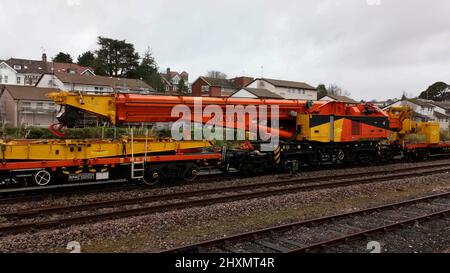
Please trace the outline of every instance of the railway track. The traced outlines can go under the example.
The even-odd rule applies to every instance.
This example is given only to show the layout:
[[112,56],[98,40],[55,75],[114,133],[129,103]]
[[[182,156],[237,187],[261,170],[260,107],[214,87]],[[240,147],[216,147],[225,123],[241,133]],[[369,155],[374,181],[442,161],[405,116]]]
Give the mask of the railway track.
[[[140,183],[125,181],[127,180],[110,180],[112,181],[83,183],[54,185],[43,187],[11,188],[0,188],[0,203],[10,203],[36,201],[51,197],[54,198],[61,197],[73,194],[83,194],[113,192],[123,191],[144,190],[149,188]],[[225,181],[230,179],[241,178],[238,173],[225,174],[221,173],[215,173],[209,174],[209,173],[199,177],[194,183],[211,183]],[[450,158],[450,154],[438,154],[431,157],[425,162],[439,161],[443,161]],[[336,169],[343,169],[342,166],[331,165],[327,168]],[[188,184],[193,182],[178,182],[173,186]],[[171,185],[164,184],[159,186],[164,188]],[[307,167],[306,171],[317,171],[317,169],[308,169]],[[390,165],[388,164],[375,164],[378,165]],[[355,166],[351,166],[349,169],[353,168]],[[417,167],[422,168],[422,166]]]
[[[152,189],[142,183],[133,181],[133,182],[125,180],[113,180],[115,181],[97,182],[88,183],[66,184],[42,187],[18,188],[4,189],[0,190],[0,203],[4,204],[9,203],[36,201],[42,200],[46,198],[53,197],[51,198],[61,197],[73,194],[74,195],[79,194],[77,195],[96,193],[103,193],[123,191],[145,190]],[[221,173],[215,173],[211,174],[203,174],[195,183],[218,182],[229,179],[238,178],[237,174],[229,174],[225,175]],[[174,185],[183,185],[193,182],[179,182]],[[167,187],[167,185],[160,185],[159,188]]]
[[160,253],[225,253],[297,253],[322,251],[334,246],[347,243],[352,240],[365,239],[370,236],[389,232],[424,221],[428,221],[438,217],[450,217],[450,192],[418,198],[346,213],[332,215],[254,231],[229,236],[222,238],[165,250]]
[[[362,174],[358,173],[342,175],[326,176],[311,178],[301,178],[233,186],[182,192],[116,200],[102,201],[69,206],[57,206],[0,214],[0,219],[5,219],[9,222],[19,222],[18,224],[0,225],[0,234],[24,232],[39,229],[54,228],[65,226],[139,215],[215,204],[241,200],[315,190],[373,183],[397,179],[442,173],[450,171],[450,163],[426,167],[419,170],[415,167],[400,169],[387,175],[382,175],[386,171],[375,171]],[[87,211],[91,212],[95,210],[130,205],[143,204],[154,203],[140,208],[124,209],[119,209],[109,212],[96,213],[85,215],[66,215],[75,212]],[[50,217],[51,220],[45,220],[29,221],[41,217]]]

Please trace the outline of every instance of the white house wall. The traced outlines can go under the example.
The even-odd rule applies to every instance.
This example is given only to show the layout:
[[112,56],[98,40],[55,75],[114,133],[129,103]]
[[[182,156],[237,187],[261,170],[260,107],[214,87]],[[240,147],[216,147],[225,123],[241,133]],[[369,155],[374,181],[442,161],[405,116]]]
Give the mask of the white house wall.
[[[18,73],[8,65],[4,62],[3,62],[1,63],[0,64],[0,80],[1,78],[0,84],[17,85],[24,85],[25,76],[19,73]],[[7,82],[5,81],[5,77],[7,77]],[[18,78],[20,78],[19,82]]]
[[434,112],[437,112],[442,114],[446,114],[445,109],[442,108],[437,106],[432,107],[423,107],[409,101],[403,100],[405,101],[399,101],[384,108],[383,110],[385,110],[391,107],[400,106],[409,106],[415,112],[425,116],[436,122],[439,122],[441,131],[445,131],[449,130],[450,126],[450,121],[447,119],[438,119],[438,118],[434,116]]
[[258,98],[255,95],[249,92],[244,89],[243,89],[230,96],[233,98]]
[[255,81],[248,85],[247,87],[252,88],[262,89],[266,89],[270,91],[275,93],[276,89],[276,87],[268,82],[260,80],[255,80]]
[[54,88],[62,90],[64,90],[64,85],[58,78],[53,75],[48,74],[44,74],[46,75],[43,75],[39,82],[37,83],[37,87],[44,88]]
[[93,93],[97,92],[108,93],[113,93],[114,91],[112,87],[102,86],[83,85],[79,84],[75,84],[65,83],[64,86],[64,90],[71,91],[94,92]]
[[283,87],[274,86],[274,85],[266,81],[262,80],[255,80],[255,81],[248,85],[247,87],[251,88],[255,88],[266,89],[276,94],[277,94],[286,99],[309,100],[317,100],[317,91],[300,89]]

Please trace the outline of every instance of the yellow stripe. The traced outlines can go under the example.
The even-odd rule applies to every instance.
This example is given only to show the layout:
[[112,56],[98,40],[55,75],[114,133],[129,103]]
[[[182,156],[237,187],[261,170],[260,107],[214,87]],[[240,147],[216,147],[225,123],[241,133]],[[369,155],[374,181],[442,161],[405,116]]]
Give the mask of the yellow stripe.
[[275,160],[278,160],[280,157],[280,155],[276,155],[278,156],[275,156]]
[[280,146],[278,146],[276,150],[275,148],[275,153],[279,153],[281,150]]

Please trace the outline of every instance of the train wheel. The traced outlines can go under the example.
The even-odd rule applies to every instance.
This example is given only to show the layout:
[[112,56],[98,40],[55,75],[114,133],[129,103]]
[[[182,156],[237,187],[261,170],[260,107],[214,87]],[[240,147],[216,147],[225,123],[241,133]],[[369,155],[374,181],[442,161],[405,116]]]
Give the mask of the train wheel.
[[32,179],[34,184],[38,186],[47,186],[51,181],[51,175],[48,171],[44,170],[40,170],[33,174]]
[[161,182],[162,178],[162,175],[160,170],[151,168],[152,169],[147,169],[144,174],[144,178],[143,180],[146,185],[151,186],[157,185],[157,184]]
[[187,169],[183,178],[185,181],[190,182],[194,181],[197,177],[199,172],[199,170],[197,166],[189,166]]
[[337,158],[339,162],[343,162],[345,158],[345,152],[341,149],[339,149],[336,154],[337,156]]

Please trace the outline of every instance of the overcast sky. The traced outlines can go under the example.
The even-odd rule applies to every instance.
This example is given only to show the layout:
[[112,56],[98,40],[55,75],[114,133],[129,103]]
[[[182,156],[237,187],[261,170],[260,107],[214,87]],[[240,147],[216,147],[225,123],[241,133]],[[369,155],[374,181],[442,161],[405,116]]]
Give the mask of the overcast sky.
[[231,77],[243,75],[299,81],[303,81],[315,86],[320,83],[337,84],[352,94],[355,99],[383,99],[400,97],[403,91],[416,95],[437,80],[450,82],[450,0],[294,0],[290,1],[224,0],[220,1],[206,0],[155,1],[133,0],[0,0],[0,59],[10,57],[40,59],[43,47],[50,57],[61,51],[70,53],[75,58],[84,51],[96,49],[96,36],[103,36],[126,40],[135,44],[138,51],[143,53],[149,45],[161,69],[169,67],[173,70],[190,72],[190,81],[212,69],[222,71]]

